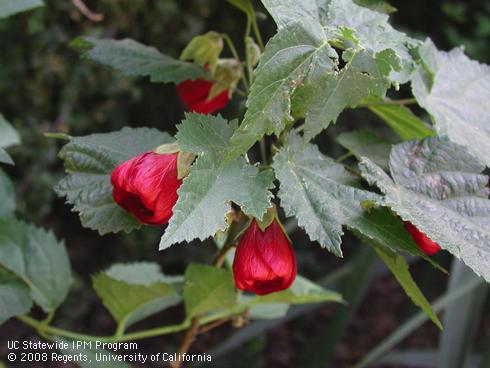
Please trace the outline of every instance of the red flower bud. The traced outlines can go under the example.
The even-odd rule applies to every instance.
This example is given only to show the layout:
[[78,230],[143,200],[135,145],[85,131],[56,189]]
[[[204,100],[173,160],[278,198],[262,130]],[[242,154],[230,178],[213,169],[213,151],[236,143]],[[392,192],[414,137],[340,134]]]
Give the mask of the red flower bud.
[[195,80],[187,80],[181,83],[176,86],[178,96],[181,101],[189,111],[205,114],[209,114],[224,108],[229,101],[229,90],[224,91],[209,100],[209,95],[211,90],[214,85],[214,82],[201,79],[197,79]]
[[162,154],[158,154],[152,151],[148,151],[121,164],[113,170],[111,177],[111,182],[113,186],[112,196],[116,203],[139,219],[142,223],[155,225],[168,223],[172,215],[172,209],[178,199],[177,190],[183,181],[177,178],[177,161],[178,153]]
[[410,234],[417,245],[424,253],[430,256],[435,254],[441,250],[441,247],[416,228],[412,223],[408,221],[404,221],[405,228]]
[[254,219],[244,234],[237,247],[233,264],[233,270],[236,288],[246,291],[250,291],[259,295],[264,295],[289,288],[296,276],[296,263],[294,251],[289,240],[284,233],[282,228],[276,219],[263,231],[260,228],[255,219]]

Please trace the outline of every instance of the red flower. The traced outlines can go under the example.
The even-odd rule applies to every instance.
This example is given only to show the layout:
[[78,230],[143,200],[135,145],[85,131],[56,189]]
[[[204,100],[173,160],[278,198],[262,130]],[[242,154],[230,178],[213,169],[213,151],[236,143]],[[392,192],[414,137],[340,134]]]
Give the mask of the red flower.
[[254,292],[259,295],[263,295],[289,288],[296,276],[296,263],[294,251],[288,239],[276,219],[271,223],[267,229],[263,232],[260,228],[255,219],[254,219],[244,234],[237,247],[233,264],[233,270],[236,287],[242,290]]
[[417,245],[424,253],[430,256],[435,254],[441,250],[441,247],[416,228],[412,223],[408,221],[404,221],[404,225],[406,229],[410,234]]
[[139,219],[142,223],[155,225],[168,223],[172,215],[172,209],[178,199],[177,190],[183,181],[177,178],[177,159],[178,153],[164,154],[158,154],[152,151],[148,151],[121,164],[113,170],[111,177],[111,182],[113,186],[112,196],[116,203]]
[[225,90],[213,98],[209,99],[209,95],[211,90],[214,85],[214,82],[201,79],[197,79],[195,80],[187,80],[181,83],[176,86],[178,97],[188,110],[203,114],[210,114],[225,107],[229,101],[229,90]]

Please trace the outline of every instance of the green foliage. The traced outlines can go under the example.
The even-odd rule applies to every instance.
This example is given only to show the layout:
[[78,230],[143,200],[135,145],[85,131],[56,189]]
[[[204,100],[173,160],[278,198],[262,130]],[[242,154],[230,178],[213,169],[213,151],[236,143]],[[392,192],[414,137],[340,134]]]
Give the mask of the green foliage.
[[297,216],[299,226],[304,228],[312,241],[317,241],[324,247],[338,256],[343,255],[340,248],[343,224],[351,225],[363,216],[364,211],[361,205],[362,201],[373,200],[377,197],[372,193],[356,188],[356,179],[346,172],[343,166],[321,154],[316,146],[310,144],[305,145],[299,136],[291,135],[287,145],[275,156],[274,167],[277,177],[281,183],[279,197],[287,216]]
[[328,126],[346,107],[355,107],[365,100],[378,100],[384,98],[387,88],[393,83],[406,82],[413,67],[413,62],[406,45],[416,43],[403,34],[394,30],[387,22],[387,16],[357,5],[350,1],[334,0],[323,6],[314,1],[301,2],[262,0],[278,25],[278,33],[268,44],[261,58],[247,102],[247,110],[243,123],[231,139],[229,159],[245,152],[265,134],[280,134],[288,124],[293,123],[293,116],[305,116],[305,138],[311,139]]
[[249,16],[253,16],[254,15],[253,8],[251,5],[250,0],[225,0],[229,3],[242,11]]
[[107,270],[98,274],[93,277],[93,286],[97,293],[118,323],[121,332],[132,324],[144,319],[180,302],[182,298],[177,292],[172,282],[160,272],[158,264],[141,262],[143,263],[123,264],[113,265]]
[[490,99],[490,66],[469,59],[460,48],[452,50],[448,53],[439,51],[429,39],[420,47],[419,51],[423,64],[419,66],[412,80],[412,90],[419,104],[427,110],[433,117],[437,131],[439,135],[446,135],[454,142],[466,147],[474,156],[487,166],[490,166],[490,128],[488,123],[490,115],[486,105]]
[[132,129],[125,128],[118,132],[103,134],[95,134],[83,137],[71,137],[69,143],[64,146],[59,155],[64,161],[68,176],[61,180],[54,188],[59,196],[66,196],[67,202],[73,205],[74,211],[79,212],[81,221],[84,226],[96,230],[101,234],[124,230],[128,232],[141,226],[140,222],[114,202],[112,196],[112,186],[110,182],[110,176],[113,170],[120,164],[144,152],[151,150],[164,143],[169,143],[173,140],[167,133],[163,133],[155,129],[141,128]]
[[195,114],[188,114],[186,120],[178,126],[177,141],[180,149],[200,155],[178,191],[179,198],[173,209],[173,214],[165,233],[160,242],[160,249],[164,249],[175,243],[192,240],[197,238],[203,240],[227,228],[225,217],[230,208],[230,201],[237,203],[246,214],[261,219],[270,206],[272,194],[269,190],[274,187],[272,170],[261,170],[247,163],[245,159],[241,157],[228,162],[223,162],[223,155],[229,145],[229,139],[236,128],[237,121],[228,123],[221,117],[208,116]]
[[304,228],[311,240],[318,241],[320,245],[337,255],[343,255],[340,248],[342,231],[342,225],[346,226],[355,232],[393,251],[402,250],[417,254],[416,247],[413,241],[403,229],[403,225],[387,211],[379,210],[365,211],[361,202],[376,200],[378,195],[358,188],[357,180],[345,170],[343,166],[336,163],[331,159],[321,154],[315,146],[310,144],[304,144],[299,137],[292,135],[289,140],[287,145],[275,156],[274,167],[277,177],[281,183],[280,190],[278,194],[287,216],[296,216],[299,226]]
[[21,279],[29,287],[31,298],[47,312],[54,311],[66,298],[71,282],[71,273],[69,260],[63,242],[58,241],[52,233],[14,219],[1,219],[0,224],[0,265]]
[[388,168],[388,164],[389,154],[391,150],[391,141],[381,137],[370,131],[364,130],[356,130],[354,131],[341,133],[337,138],[338,143],[340,144],[359,159],[362,157],[367,157],[376,164],[384,168]]
[[408,264],[402,256],[391,256],[380,249],[375,248],[377,253],[393,274],[402,287],[409,298],[427,314],[434,324],[438,326],[438,328],[442,330],[442,324],[432,309],[430,304],[420,290],[410,274]]
[[183,60],[192,60],[196,64],[205,67],[207,66],[213,75],[215,73],[219,57],[223,49],[224,44],[222,36],[218,33],[213,31],[208,32],[208,33],[194,37],[182,52],[180,58]]
[[18,13],[33,9],[44,5],[43,0],[0,0],[0,19],[8,17]]
[[403,106],[391,106],[388,105],[384,106],[373,106],[368,108],[379,117],[389,126],[393,129],[402,140],[421,139],[431,136],[435,136],[435,132],[407,108]]
[[18,133],[3,116],[0,112],[0,163],[5,163],[13,165],[13,161],[9,154],[4,149],[20,143],[20,137]]
[[481,174],[485,167],[462,147],[451,142],[445,138],[428,138],[422,141],[409,141],[394,147],[390,157],[390,166],[391,178],[380,168],[366,158],[362,160],[361,165],[364,178],[369,182],[378,186],[385,195],[380,203],[391,208],[404,220],[412,222],[416,227],[443,248],[462,260],[478,274],[490,281],[490,266],[488,252],[490,248],[490,234],[488,224],[490,217],[490,207],[488,183],[488,176]]
[[143,45],[131,39],[118,40],[87,38],[75,40],[74,46],[84,49],[89,48],[89,50],[84,52],[84,57],[110,67],[128,76],[148,76],[152,82],[173,82],[178,83],[184,80],[200,78],[207,78],[207,73],[205,69],[194,64],[175,59],[169,56],[162,54],[154,48]]
[[12,215],[15,210],[15,193],[13,185],[9,178],[1,168],[0,171],[0,204],[1,202],[0,211],[0,218]]
[[356,4],[360,5],[379,12],[389,14],[397,11],[397,9],[389,4],[389,3],[383,0],[354,0]]
[[221,269],[205,265],[192,264],[187,267],[185,274],[184,299],[186,314],[188,318],[196,315],[227,308],[233,307],[237,302],[237,297],[232,274],[229,270]]
[[327,290],[320,286],[303,277],[298,275],[289,289],[263,296],[256,296],[246,303],[250,305],[265,304],[301,304],[327,302],[343,302],[342,296],[339,293]]
[[0,325],[13,316],[21,315],[27,313],[32,307],[32,301],[29,289],[24,282],[16,277],[11,273],[0,267]]

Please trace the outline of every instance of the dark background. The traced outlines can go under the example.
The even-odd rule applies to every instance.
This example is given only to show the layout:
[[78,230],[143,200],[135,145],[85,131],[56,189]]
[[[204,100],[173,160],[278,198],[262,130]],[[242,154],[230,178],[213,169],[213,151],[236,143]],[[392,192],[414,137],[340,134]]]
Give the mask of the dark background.
[[[115,325],[90,287],[90,275],[116,262],[143,260],[158,261],[167,274],[181,273],[189,262],[210,262],[215,253],[212,244],[193,244],[176,246],[159,253],[157,245],[162,229],[148,227],[128,235],[99,236],[95,232],[82,228],[77,216],[54,194],[52,187],[63,175],[63,168],[57,154],[62,142],[42,137],[42,133],[55,131],[78,135],[117,130],[124,126],[152,126],[172,133],[185,112],[176,97],[173,85],[152,84],[146,79],[132,79],[80,58],[78,53],[69,47],[70,40],[81,35],[116,38],[132,38],[176,57],[193,36],[211,30],[229,33],[240,50],[245,17],[222,0],[167,0],[163,1],[105,0],[85,2],[91,9],[105,15],[104,21],[97,23],[87,20],[67,1],[46,1],[46,7],[0,20],[0,111],[21,133],[23,144],[10,150],[17,166],[5,168],[16,184],[19,217],[54,230],[58,237],[65,239],[75,275],[75,281],[68,300],[57,314],[55,324],[92,334],[111,334]],[[390,2],[399,10],[392,17],[393,26],[421,39],[430,36],[440,48],[445,50],[463,44],[468,55],[483,62],[490,62],[490,1],[451,1],[399,0]],[[324,305],[292,321],[279,325],[245,342],[240,348],[218,357],[213,367],[273,367],[326,366],[321,356],[315,358],[315,347],[319,347],[336,306]],[[334,366],[341,367],[354,363],[416,310],[391,275],[382,275],[366,286],[367,290],[359,309],[350,319],[346,333],[336,345],[334,353]],[[302,231],[295,231],[292,235],[298,258],[299,273],[316,280],[350,260],[359,248],[357,241],[347,233],[344,238],[345,260],[339,259],[307,240]],[[345,153],[333,140],[339,132],[361,126],[383,127],[372,115],[363,110],[343,112],[339,123],[315,140],[321,149],[335,157]],[[412,266],[415,278],[429,299],[433,299],[445,289],[448,278],[419,260]],[[421,349],[438,347],[438,329],[427,323],[403,343],[402,348]],[[10,321],[0,329],[0,361],[6,357],[6,339],[26,339],[36,336],[32,330],[15,321]],[[227,325],[199,338],[193,349],[197,351],[207,351],[223,344],[236,331]],[[171,351],[178,345],[181,335],[141,341],[140,346],[148,352]],[[137,325],[141,328],[176,323],[183,318],[181,309],[175,308]],[[477,348],[490,336],[490,318],[488,305],[478,331]],[[243,114],[243,101],[237,96],[223,112],[224,117],[234,118]],[[265,38],[275,33],[275,26],[261,7],[260,24]],[[442,253],[435,258],[442,264],[449,267],[451,258]]]

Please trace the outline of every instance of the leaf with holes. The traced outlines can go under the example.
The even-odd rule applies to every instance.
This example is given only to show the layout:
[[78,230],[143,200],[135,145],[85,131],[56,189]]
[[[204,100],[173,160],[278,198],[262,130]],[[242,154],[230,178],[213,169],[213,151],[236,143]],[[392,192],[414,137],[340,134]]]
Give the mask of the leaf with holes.
[[350,0],[333,0],[323,5],[315,1],[298,2],[294,1],[262,0],[278,25],[278,32],[267,44],[255,73],[255,79],[247,100],[248,109],[241,125],[232,138],[229,151],[225,158],[229,160],[245,152],[264,135],[279,134],[294,121],[293,116],[305,116],[305,139],[311,139],[337,119],[338,115],[347,107],[355,107],[365,100],[381,100],[392,83],[406,82],[413,67],[413,62],[407,45],[416,43],[403,34],[394,30],[387,22],[388,16],[357,5]]

